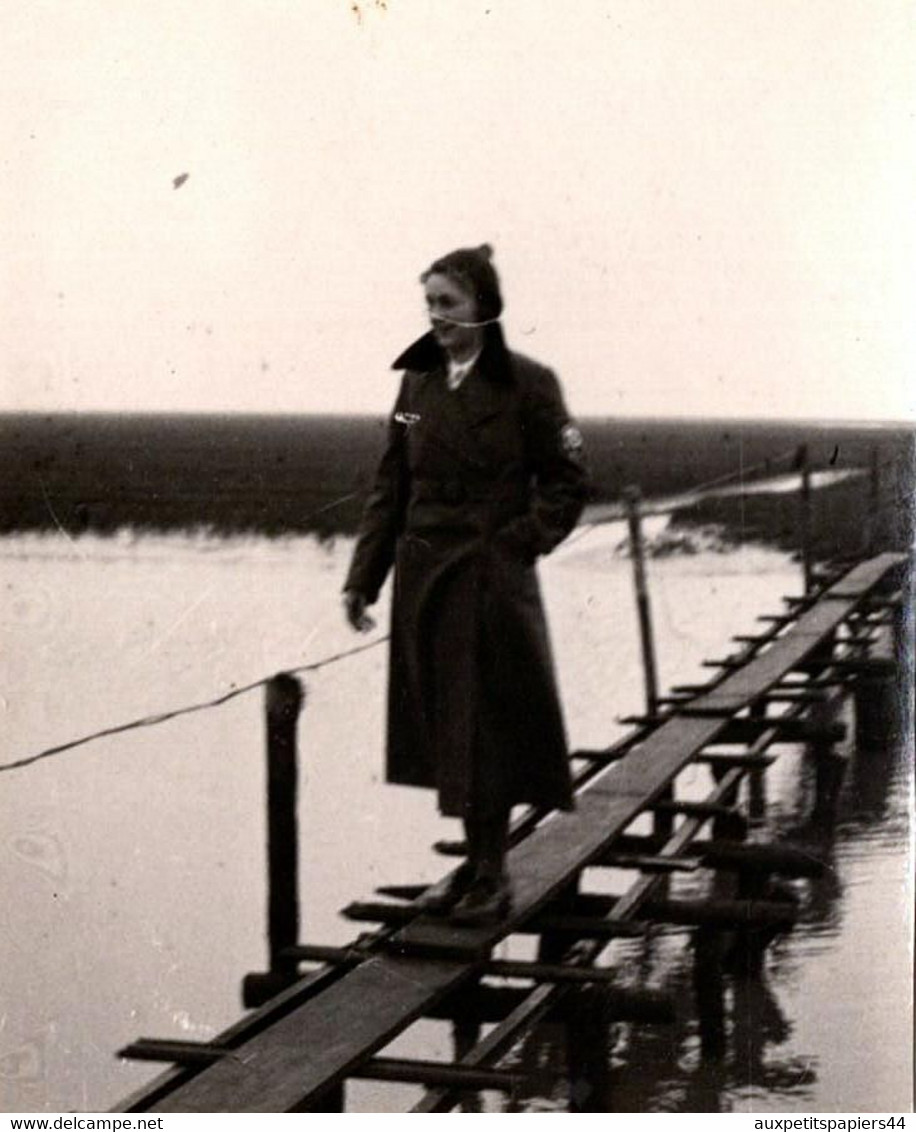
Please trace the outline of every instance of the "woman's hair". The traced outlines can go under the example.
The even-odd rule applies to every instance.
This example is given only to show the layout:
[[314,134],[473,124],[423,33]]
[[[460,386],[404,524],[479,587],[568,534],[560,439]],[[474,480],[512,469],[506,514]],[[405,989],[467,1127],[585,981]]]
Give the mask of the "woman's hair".
[[498,276],[491,260],[493,249],[489,244],[483,244],[476,248],[458,249],[434,261],[420,277],[420,282],[424,284],[431,275],[440,274],[449,277],[475,298],[478,319],[485,321],[498,318],[504,309]]

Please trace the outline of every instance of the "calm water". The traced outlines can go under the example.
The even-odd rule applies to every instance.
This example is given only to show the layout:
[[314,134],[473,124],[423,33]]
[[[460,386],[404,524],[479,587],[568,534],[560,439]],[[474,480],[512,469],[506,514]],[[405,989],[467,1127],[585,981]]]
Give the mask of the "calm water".
[[[5,898],[0,1036],[0,1107],[7,1111],[104,1110],[152,1074],[148,1066],[116,1062],[113,1051],[140,1035],[207,1039],[238,1018],[240,978],[264,967],[262,706],[254,693],[215,709],[98,742],[0,778],[0,882]],[[336,652],[355,643],[339,616],[338,592],[350,547],[299,541],[138,538],[123,533],[111,539],[16,536],[0,542],[3,737],[0,763],[132,718],[202,700],[273,672]],[[614,1034],[615,1106],[623,1111],[908,1111],[911,1095],[910,769],[903,753],[851,753],[840,822],[827,839],[809,828],[810,770],[801,751],[787,749],[772,773],[769,833],[807,843],[832,863],[824,880],[797,882],[803,923],[769,952],[765,981],[755,989],[730,987],[730,1056],[716,1072],[701,1066],[692,1013],[671,1027],[620,1026]],[[303,939],[342,944],[357,933],[336,911],[380,884],[437,878],[446,866],[426,846],[455,832],[426,794],[380,783],[385,656],[381,647],[311,676],[301,738],[304,779],[301,804]],[[622,532],[612,525],[574,537],[541,571],[573,746],[603,745],[622,732],[614,717],[639,709],[642,701],[629,563],[613,553]],[[778,609],[780,594],[798,591],[798,568],[779,553],[748,548],[671,557],[650,564],[663,684],[696,680],[703,657],[722,655],[731,633],[750,631],[757,613]],[[665,987],[689,998],[690,952],[686,935],[674,933],[617,946],[611,954],[623,980]],[[532,1071],[535,1093],[516,1102],[524,1112],[566,1108],[560,1035],[539,1030],[512,1055]],[[397,1110],[414,1102],[415,1089],[354,1084],[352,1106],[371,1111]],[[395,1048],[426,1056],[448,1055],[447,1028],[427,1023],[400,1039]],[[699,769],[686,788],[701,795],[709,782]],[[486,1094],[484,1108],[497,1111],[506,1102]]]

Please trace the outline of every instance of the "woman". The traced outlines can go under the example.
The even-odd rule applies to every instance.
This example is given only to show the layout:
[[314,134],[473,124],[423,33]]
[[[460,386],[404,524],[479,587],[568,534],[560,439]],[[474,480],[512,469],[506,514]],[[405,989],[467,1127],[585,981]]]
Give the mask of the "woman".
[[534,562],[568,535],[580,515],[586,493],[581,436],[567,414],[557,379],[548,369],[506,348],[499,322],[503,304],[488,245],[442,256],[421,276],[432,328],[396,360],[392,368],[405,371],[389,426],[387,445],[366,508],[344,591],[345,612],[354,629],[371,628],[365,609],[375,601],[392,563],[395,567],[389,667],[387,781],[437,788],[441,813],[464,819],[469,858],[445,886],[429,890],[417,903],[422,911],[449,915],[456,924],[492,924],[509,911],[511,892],[505,865],[510,808],[516,803],[570,809],[572,801],[566,742]]

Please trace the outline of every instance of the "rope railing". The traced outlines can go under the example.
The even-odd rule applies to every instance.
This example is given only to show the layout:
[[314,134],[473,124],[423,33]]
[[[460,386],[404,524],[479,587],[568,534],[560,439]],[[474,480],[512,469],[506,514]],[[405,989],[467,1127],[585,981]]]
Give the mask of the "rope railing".
[[[794,446],[776,456],[747,467],[740,467],[735,471],[699,483],[673,496],[668,496],[653,505],[643,505],[640,509],[640,516],[644,518],[667,514],[715,488],[734,481],[739,481],[759,471],[776,471],[781,464],[787,463],[790,471],[798,457],[799,447]],[[624,520],[627,515],[625,503],[617,505],[596,505],[609,507],[601,517],[581,524],[574,534],[564,542],[564,546],[568,547],[586,536],[598,527],[617,519]]]
[[[34,754],[0,765],[0,774],[29,766],[104,738],[158,725],[180,717],[221,706],[238,697],[267,685],[275,676],[271,674],[202,702],[148,715],[125,723],[101,729],[71,741],[44,749]],[[652,505],[640,507],[640,518],[667,514],[687,501],[733,481],[739,481],[762,470],[775,471],[782,464],[791,461],[790,468],[797,468],[800,450],[797,445],[776,456],[697,484],[676,496]],[[314,672],[380,646],[390,638],[387,634],[370,642],[330,655],[319,660],[283,670],[288,675]],[[584,524],[564,543],[567,547],[607,522],[626,518],[626,507],[621,503],[619,516],[614,512]],[[316,510],[313,514],[317,515],[353,497],[353,492]],[[61,531],[69,538],[65,529],[61,525]]]
[[[235,698],[267,685],[274,678],[272,674],[206,701],[142,717],[126,723],[102,729],[72,741],[49,748],[6,764],[0,764],[0,773],[20,769],[100,739],[142,728],[152,727],[182,716],[221,706]],[[284,670],[289,675],[316,671],[377,647],[389,639],[387,634],[370,642],[328,656],[317,661]]]

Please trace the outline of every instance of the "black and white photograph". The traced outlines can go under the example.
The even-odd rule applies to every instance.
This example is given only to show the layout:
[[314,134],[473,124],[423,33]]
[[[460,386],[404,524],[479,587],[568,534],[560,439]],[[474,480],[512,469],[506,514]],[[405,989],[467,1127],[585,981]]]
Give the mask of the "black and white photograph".
[[916,8],[900,0],[293,0],[11,0],[0,39],[0,358],[0,1113],[321,1113],[893,1115],[913,1112],[914,488],[916,484]]

